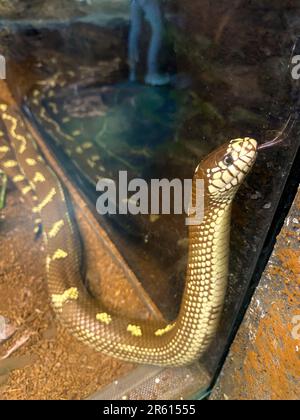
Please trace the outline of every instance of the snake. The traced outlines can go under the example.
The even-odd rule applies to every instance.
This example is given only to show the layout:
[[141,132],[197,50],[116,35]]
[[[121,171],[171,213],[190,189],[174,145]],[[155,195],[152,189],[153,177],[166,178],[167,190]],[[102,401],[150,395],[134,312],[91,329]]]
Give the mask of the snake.
[[142,320],[138,318],[127,318],[106,308],[92,296],[85,286],[84,276],[82,270],[82,257],[80,237],[74,217],[70,211],[68,199],[64,187],[55,173],[43,157],[27,127],[26,122],[16,105],[1,103],[0,114],[6,130],[5,136],[0,137],[0,169],[10,177],[31,203],[37,226],[42,224],[46,253],[46,274],[49,297],[53,308],[58,318],[69,331],[79,340],[104,354],[129,362],[169,367],[175,367],[188,365],[201,358],[207,350],[217,332],[224,306],[228,282],[230,243],[231,211],[234,197],[255,163],[258,151],[258,144],[256,140],[249,137],[230,140],[205,157],[196,168],[193,179],[192,202],[195,202],[198,191],[197,180],[202,180],[204,187],[204,217],[201,223],[189,225],[189,249],[183,296],[178,316],[173,322]]
[[[113,177],[111,171],[105,167],[98,149],[90,139],[81,139],[82,131],[79,124],[77,128],[73,129],[71,133],[67,132],[66,127],[71,122],[86,117],[103,117],[107,109],[99,94],[99,90],[93,96],[89,96],[87,103],[76,95],[74,95],[74,91],[77,93],[83,81],[77,80],[75,85],[73,72],[67,73],[57,72],[48,79],[41,81],[41,85],[34,88],[27,100],[30,111],[37,123],[52,140],[64,150],[64,152],[71,160],[80,173],[91,185],[96,185],[100,178],[107,177]],[[62,108],[55,100],[62,96],[69,98]],[[57,119],[58,115],[64,115],[58,123]],[[102,89],[106,94],[106,88]],[[93,84],[93,79],[89,82]]]

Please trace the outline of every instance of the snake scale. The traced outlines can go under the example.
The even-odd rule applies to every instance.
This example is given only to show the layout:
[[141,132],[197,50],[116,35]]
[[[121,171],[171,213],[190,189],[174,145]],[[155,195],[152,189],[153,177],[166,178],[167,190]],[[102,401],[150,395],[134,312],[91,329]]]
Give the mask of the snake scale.
[[[167,325],[160,322],[144,321],[137,319],[125,319],[114,313],[110,313],[86,291],[81,270],[81,255],[80,242],[75,224],[70,215],[64,190],[58,178],[44,160],[27,129],[23,119],[16,107],[2,104],[0,108],[1,115],[7,131],[7,140],[4,135],[0,139],[0,169],[8,174],[32,203],[33,211],[36,215],[36,231],[41,222],[47,253],[47,284],[52,305],[58,317],[72,334],[98,351],[126,361],[163,366],[179,366],[189,364],[199,358],[205,352],[216,332],[222,311],[227,286],[231,213],[232,203],[236,193],[254,164],[257,154],[257,142],[250,138],[232,140],[213,152],[200,163],[195,172],[194,180],[203,179],[205,188],[205,213],[203,223],[189,227],[189,254],[184,293],[179,314],[175,321]],[[194,181],[192,194],[194,198],[197,192]]]

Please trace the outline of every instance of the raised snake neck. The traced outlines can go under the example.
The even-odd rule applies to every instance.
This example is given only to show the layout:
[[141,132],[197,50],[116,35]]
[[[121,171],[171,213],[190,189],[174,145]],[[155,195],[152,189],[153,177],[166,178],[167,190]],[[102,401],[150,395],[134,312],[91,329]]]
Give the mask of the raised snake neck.
[[[212,153],[196,169],[194,180],[203,178],[205,187],[205,214],[203,222],[199,225],[189,227],[189,254],[184,294],[178,318],[169,325],[135,319],[126,319],[104,309],[85,289],[81,271],[81,252],[76,229],[70,217],[63,189],[59,180],[41,156],[18,111],[14,108],[3,104],[0,109],[10,142],[0,139],[0,168],[12,176],[17,185],[23,184],[21,190],[31,197],[35,204],[33,211],[41,217],[47,253],[47,284],[52,305],[58,317],[63,323],[79,340],[108,355],[132,362],[164,366],[179,366],[191,363],[200,357],[207,348],[216,332],[223,306],[227,287],[231,206],[236,192],[255,161],[257,152],[257,142],[251,138],[233,140]],[[13,147],[16,160],[11,159],[11,147]],[[196,193],[196,182],[193,182],[193,197]],[[24,187],[24,181],[30,184]]]

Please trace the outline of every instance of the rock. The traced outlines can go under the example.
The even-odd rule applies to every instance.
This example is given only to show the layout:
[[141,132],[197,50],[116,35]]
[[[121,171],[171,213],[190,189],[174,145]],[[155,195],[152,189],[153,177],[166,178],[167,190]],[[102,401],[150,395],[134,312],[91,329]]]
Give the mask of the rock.
[[0,344],[8,339],[16,332],[17,328],[10,320],[0,315]]

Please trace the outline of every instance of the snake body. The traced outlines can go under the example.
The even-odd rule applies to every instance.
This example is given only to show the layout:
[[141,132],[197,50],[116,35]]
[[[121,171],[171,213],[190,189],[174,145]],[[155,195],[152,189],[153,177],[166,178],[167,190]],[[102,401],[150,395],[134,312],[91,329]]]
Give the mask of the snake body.
[[[184,293],[179,314],[175,321],[167,325],[159,322],[141,321],[137,319],[125,319],[117,314],[108,311],[88,293],[84,286],[81,270],[81,256],[80,243],[74,222],[71,219],[63,187],[54,173],[41,156],[21,117],[16,108],[3,104],[0,109],[10,142],[1,139],[0,152],[0,168],[13,177],[16,182],[27,182],[27,193],[32,195],[32,199],[35,204],[33,210],[42,221],[47,254],[47,281],[49,293],[53,308],[61,321],[78,339],[90,345],[95,349],[108,355],[132,362],[162,366],[179,366],[189,364],[197,359],[205,352],[216,332],[222,311],[227,287],[231,209],[234,196],[254,163],[257,155],[257,142],[250,138],[232,140],[205,158],[195,171],[192,195],[195,200],[197,192],[196,179],[203,179],[205,191],[205,215],[202,224],[189,227],[189,254]],[[14,151],[15,160],[11,159],[12,147]],[[12,174],[17,168],[19,175]]]

